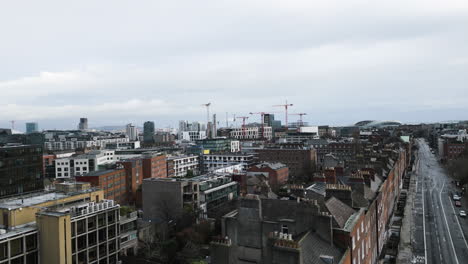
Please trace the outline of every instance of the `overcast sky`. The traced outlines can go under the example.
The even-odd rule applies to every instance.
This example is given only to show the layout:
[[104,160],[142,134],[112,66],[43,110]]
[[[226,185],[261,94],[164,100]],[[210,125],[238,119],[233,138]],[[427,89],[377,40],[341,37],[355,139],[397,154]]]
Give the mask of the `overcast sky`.
[[[271,106],[288,100],[292,104],[291,113],[307,112],[305,120],[313,124],[348,125],[364,119],[383,119],[416,122],[468,119],[468,1],[433,0],[353,1],[232,0],[170,1],[52,1],[1,1],[0,7],[0,127],[10,127],[9,120],[17,120],[18,129],[24,130],[23,121],[38,121],[41,128],[75,128],[80,117],[88,117],[90,126],[117,125],[133,122],[139,125],[145,120],[154,120],[157,127],[175,126],[179,119],[205,121],[206,113],[201,104],[211,102],[213,111],[224,124],[226,112],[242,115],[259,111],[278,111],[278,118],[285,119],[281,109]],[[260,117],[254,116],[248,121],[257,121]],[[291,115],[290,121],[298,118]]]

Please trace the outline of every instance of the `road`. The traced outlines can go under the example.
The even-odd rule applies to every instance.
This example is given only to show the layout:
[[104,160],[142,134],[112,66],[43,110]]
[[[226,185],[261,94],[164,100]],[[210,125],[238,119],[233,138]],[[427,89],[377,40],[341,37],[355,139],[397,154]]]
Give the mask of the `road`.
[[[463,231],[468,231],[468,219],[459,217],[458,213],[460,208],[454,207],[450,194],[456,190],[451,181],[424,140],[418,138],[417,143],[419,148],[417,154],[417,160],[415,172],[416,179],[416,188],[417,192],[414,201],[413,214],[414,224],[412,232],[413,248],[413,253],[420,258],[420,263],[432,263],[436,264],[443,263],[468,263],[468,244],[465,238],[468,237],[468,233]],[[467,204],[463,204],[463,210],[467,211]]]

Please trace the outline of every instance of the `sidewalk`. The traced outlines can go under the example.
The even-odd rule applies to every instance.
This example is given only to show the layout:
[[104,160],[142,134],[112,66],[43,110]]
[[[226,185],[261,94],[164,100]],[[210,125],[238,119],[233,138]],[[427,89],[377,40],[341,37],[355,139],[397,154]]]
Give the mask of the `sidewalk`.
[[402,263],[400,264],[412,263],[413,257],[413,252],[411,243],[413,234],[413,229],[412,231],[413,223],[413,212],[414,196],[416,192],[416,175],[411,175],[410,187],[407,191],[407,200],[406,205],[404,211],[403,223],[401,228],[400,237],[399,249],[397,258],[396,262],[397,264]]

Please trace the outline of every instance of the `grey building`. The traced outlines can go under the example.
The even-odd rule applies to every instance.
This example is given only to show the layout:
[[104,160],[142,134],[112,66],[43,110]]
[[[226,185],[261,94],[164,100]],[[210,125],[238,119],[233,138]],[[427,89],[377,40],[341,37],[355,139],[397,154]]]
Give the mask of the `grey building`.
[[144,123],[144,128],[143,141],[146,143],[153,143],[154,141],[155,127],[155,123],[151,121],[148,121]]
[[206,218],[216,214],[219,209],[235,199],[238,195],[238,182],[232,181],[231,174],[213,174],[203,175],[191,178],[152,178],[144,179],[142,188],[143,194],[143,208],[145,220],[160,221],[169,221],[178,218],[183,212],[184,207],[190,207],[200,211],[199,218]]
[[39,131],[38,124],[39,123],[33,122],[30,122],[26,123],[26,133],[28,134],[32,133],[37,132]]
[[214,240],[211,244],[211,256],[213,264],[236,263],[292,264],[309,263],[340,263],[345,253],[342,249],[337,248],[333,243],[333,218],[328,212],[322,212],[317,202],[309,200],[303,201],[268,199],[261,199],[256,195],[248,195],[240,200],[238,209],[224,216],[222,220],[222,236]]
[[79,130],[87,130],[88,128],[88,119],[86,118],[80,118],[80,121],[78,127]]

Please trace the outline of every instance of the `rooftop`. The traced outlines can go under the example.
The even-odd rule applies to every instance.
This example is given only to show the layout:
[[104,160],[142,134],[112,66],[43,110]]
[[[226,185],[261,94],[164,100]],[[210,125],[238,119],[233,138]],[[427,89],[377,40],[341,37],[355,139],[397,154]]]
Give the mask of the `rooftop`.
[[88,193],[98,190],[95,188],[79,191],[66,193],[55,191],[46,191],[27,195],[17,196],[11,198],[1,199],[0,202],[0,208],[7,209],[12,210],[10,209],[15,209],[33,206],[39,205],[46,202],[57,200],[83,193]]
[[6,239],[10,237],[14,237],[21,234],[30,232],[38,230],[37,229],[35,222],[34,224],[30,223],[32,224],[27,224],[22,226],[18,226],[13,229],[4,230],[6,231],[6,232],[2,234],[0,231],[0,240],[2,240]]
[[85,177],[88,176],[99,176],[108,174],[119,170],[120,169],[107,169],[109,170],[105,170],[93,171],[83,175],[80,175]]

